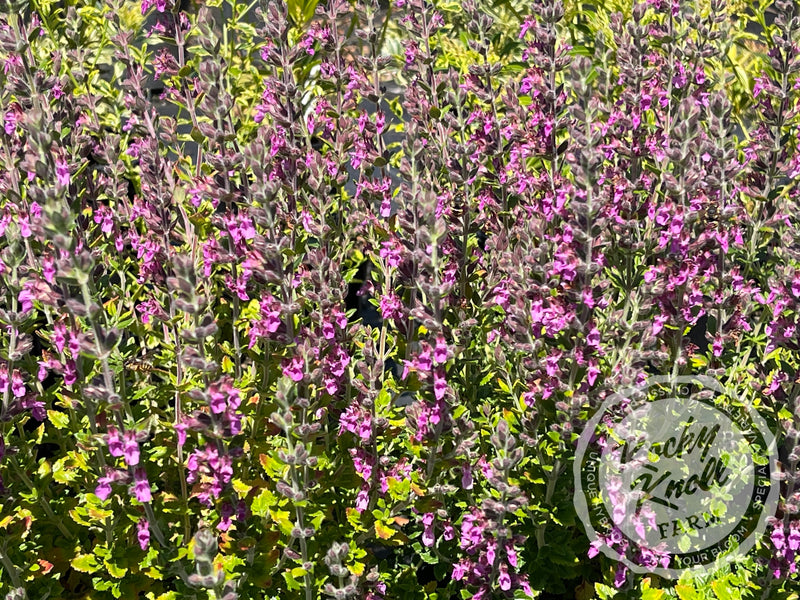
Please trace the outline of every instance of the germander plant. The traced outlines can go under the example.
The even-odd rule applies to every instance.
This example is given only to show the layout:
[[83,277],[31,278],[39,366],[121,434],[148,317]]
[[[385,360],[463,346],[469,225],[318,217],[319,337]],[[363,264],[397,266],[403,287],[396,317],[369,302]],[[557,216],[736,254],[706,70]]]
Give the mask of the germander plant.
[[[502,4],[355,0],[222,2],[6,1],[0,27],[2,65],[0,172],[0,478],[0,591],[8,598],[428,598],[789,597],[797,582],[798,521],[798,247],[798,17],[796,5],[661,1],[565,8],[560,1]],[[747,559],[704,580],[671,581],[636,575],[597,554],[575,516],[572,471],[576,439],[589,416],[609,394],[650,374],[710,373],[758,406],[779,434],[784,481],[779,512]]]

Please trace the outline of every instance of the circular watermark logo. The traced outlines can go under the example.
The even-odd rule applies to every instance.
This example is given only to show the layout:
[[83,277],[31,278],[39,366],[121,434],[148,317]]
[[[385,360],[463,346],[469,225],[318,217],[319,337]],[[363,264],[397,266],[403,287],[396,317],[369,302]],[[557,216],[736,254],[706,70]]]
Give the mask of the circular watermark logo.
[[576,508],[591,540],[593,552],[601,551],[637,572],[677,578],[685,571],[712,569],[747,552],[765,528],[767,518],[776,512],[779,489],[772,476],[776,469],[776,440],[757,411],[728,396],[719,382],[707,376],[651,377],[642,385],[611,395],[589,422],[579,440],[574,468]]

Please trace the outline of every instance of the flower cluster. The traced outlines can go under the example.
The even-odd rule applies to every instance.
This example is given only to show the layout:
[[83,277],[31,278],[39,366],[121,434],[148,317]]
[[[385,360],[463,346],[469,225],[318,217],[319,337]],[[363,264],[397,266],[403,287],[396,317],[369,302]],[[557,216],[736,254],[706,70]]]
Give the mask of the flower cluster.
[[[60,3],[8,1],[0,16],[0,499],[3,506],[0,593],[13,597],[78,597],[90,584],[101,594],[124,598],[146,587],[153,597],[385,598],[547,596],[614,592],[638,598],[652,582],[599,554],[604,545],[649,570],[669,566],[660,549],[633,549],[620,528],[630,512],[611,485],[612,525],[589,547],[572,505],[575,442],[594,410],[615,390],[657,375],[710,374],[761,411],[780,436],[781,510],[737,577],[765,597],[780,596],[796,585],[800,529],[800,406],[796,401],[800,369],[800,190],[800,14],[790,0],[740,9],[721,0],[632,2],[575,11],[560,0],[515,4],[468,0],[458,5],[424,0],[332,0],[193,3],[157,0]],[[650,514],[636,514],[638,533],[655,527]],[[674,593],[703,597],[721,586]]]

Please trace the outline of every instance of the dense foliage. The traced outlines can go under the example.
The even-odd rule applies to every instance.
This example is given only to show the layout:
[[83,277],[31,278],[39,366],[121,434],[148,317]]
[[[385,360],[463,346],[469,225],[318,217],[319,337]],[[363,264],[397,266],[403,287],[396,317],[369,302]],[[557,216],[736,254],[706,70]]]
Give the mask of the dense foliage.
[[[343,598],[786,598],[797,585],[800,498],[794,485],[799,457],[800,273],[798,114],[800,18],[791,0],[767,6],[711,0],[596,3],[393,0],[390,6],[368,0],[210,1],[178,7],[173,0],[6,0],[0,23],[0,323],[0,592],[8,598],[290,599]],[[614,390],[653,374],[709,373],[761,411],[778,434],[784,477],[780,510],[747,560],[702,579],[673,581],[637,576],[591,549],[572,502],[575,440],[591,412]]]

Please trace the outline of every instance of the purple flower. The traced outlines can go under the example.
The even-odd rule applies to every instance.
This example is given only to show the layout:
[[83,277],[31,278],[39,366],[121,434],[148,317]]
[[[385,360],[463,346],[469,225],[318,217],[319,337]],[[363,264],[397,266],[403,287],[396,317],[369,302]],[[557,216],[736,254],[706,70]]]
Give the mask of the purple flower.
[[388,266],[394,268],[399,267],[402,260],[402,245],[395,237],[382,243],[382,247],[379,253],[380,257],[385,259]]
[[66,325],[60,321],[54,324],[54,328],[51,337],[51,341],[55,346],[56,349],[59,353],[63,352],[67,342],[67,332]]
[[422,520],[424,527],[422,538],[423,544],[428,547],[432,547],[435,541],[433,524],[434,520],[434,513],[425,513]]
[[368,508],[369,504],[369,488],[366,484],[360,491],[357,496],[356,501],[356,509],[359,513],[363,512]]
[[18,120],[17,114],[14,110],[10,110],[5,113],[4,120],[4,130],[7,135],[12,135],[16,129]]
[[473,479],[471,466],[468,462],[461,467],[462,476],[461,480],[462,488],[466,490],[471,490],[473,487]]
[[24,382],[21,373],[16,369],[12,372],[11,383],[11,387],[14,397],[21,398],[25,396],[26,390]]
[[98,484],[94,492],[97,497],[104,501],[110,496],[112,492],[112,488],[110,484],[112,480],[109,476],[103,476],[98,479]]
[[227,409],[226,395],[216,386],[212,384],[209,389],[210,402],[209,403],[212,413],[217,414],[223,413]]
[[176,430],[177,434],[177,444],[179,448],[185,445],[186,439],[186,432],[189,426],[185,423],[181,422],[174,425],[174,429]]
[[221,531],[228,531],[232,523],[232,517],[234,513],[233,506],[228,502],[224,502],[220,509],[220,521],[217,526],[217,529]]
[[149,523],[147,519],[141,518],[137,524],[137,539],[139,543],[142,550],[145,550],[149,544],[150,538]]
[[123,453],[126,464],[130,466],[134,466],[139,464],[140,454],[139,446],[136,437],[136,432],[133,430],[127,430],[124,434],[124,444]]
[[142,503],[148,503],[152,501],[152,497],[150,485],[145,469],[140,467],[135,469],[134,476],[133,495],[135,496],[136,500]]
[[721,336],[718,333],[714,338],[712,349],[713,355],[717,357],[721,356],[723,352],[723,341]]
[[498,584],[501,590],[506,591],[510,590],[511,586],[511,578],[508,572],[508,567],[502,562],[499,569],[500,573],[498,579]]
[[439,364],[445,363],[447,361],[448,353],[448,346],[443,336],[438,336],[436,341],[436,345],[434,349],[433,357],[436,363]]
[[786,541],[783,523],[779,522],[780,523],[776,524],[771,534],[771,540],[773,545],[776,550],[782,550],[786,545]]
[[101,230],[105,235],[109,235],[112,233],[114,224],[113,215],[112,211],[107,206],[101,205],[94,214],[93,217],[94,222],[101,225]]
[[379,303],[379,309],[384,319],[388,320],[401,318],[403,306],[402,302],[398,296],[392,292],[381,296]]
[[110,454],[114,457],[120,457],[124,455],[125,451],[122,439],[118,431],[115,427],[111,426],[108,429],[107,438],[107,442]]
[[171,8],[172,4],[172,0],[142,0],[141,9],[143,15],[145,15],[149,9],[153,6],[155,6],[158,12],[163,13],[168,9],[166,8]]
[[42,264],[43,274],[47,282],[51,284],[54,283],[56,274],[55,263],[54,259],[50,256],[47,256],[42,259]]
[[364,441],[368,441],[372,438],[371,415],[356,402],[352,402],[340,417],[339,436],[346,430],[357,435]]
[[796,522],[791,525],[789,532],[788,541],[788,546],[791,551],[795,551],[800,549],[800,528]]
[[627,579],[627,573],[628,569],[624,564],[618,563],[615,574],[614,584],[616,588],[622,587],[625,583]]
[[45,405],[43,401],[37,399],[37,396],[33,393],[32,393],[25,396],[21,402],[22,408],[30,410],[32,417],[38,421],[44,421],[46,416]]
[[452,573],[452,577],[454,580],[459,581],[463,579],[471,569],[470,561],[462,558],[459,562],[454,564]]
[[516,568],[518,564],[517,555],[516,551],[513,545],[506,543],[506,552],[508,561],[511,566]]
[[302,358],[298,356],[294,356],[289,360],[285,360],[283,364],[283,374],[295,382],[299,382],[303,380],[304,374],[304,362]]
[[62,159],[56,159],[56,175],[57,181],[60,186],[65,187],[69,186],[70,182],[70,172],[68,164]]
[[448,388],[447,383],[443,369],[437,369],[434,373],[434,395],[437,400],[442,400],[445,396],[447,392]]

